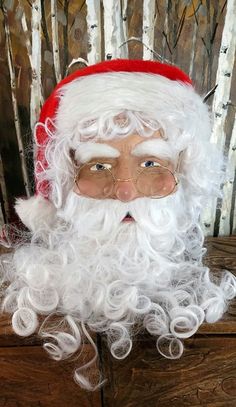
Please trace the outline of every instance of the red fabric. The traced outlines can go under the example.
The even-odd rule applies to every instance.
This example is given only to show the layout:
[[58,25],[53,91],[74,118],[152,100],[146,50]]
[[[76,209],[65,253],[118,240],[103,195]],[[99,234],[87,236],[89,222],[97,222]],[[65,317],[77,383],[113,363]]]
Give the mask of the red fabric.
[[[192,84],[191,79],[182,71],[177,67],[158,62],[151,61],[120,59],[115,60],[105,61],[99,63],[76,71],[61,81],[56,87],[53,92],[44,104],[40,115],[39,122],[44,123],[49,118],[53,119],[55,117],[59,102],[59,99],[57,93],[60,88],[78,78],[85,76],[110,72],[135,72],[155,74],[163,76],[171,80],[183,82],[188,84]],[[48,166],[44,156],[45,146],[48,140],[48,136],[43,126],[38,126],[36,132],[36,139],[39,146],[37,152],[37,162],[40,162],[45,169]],[[42,183],[39,185],[36,181],[36,194],[40,193],[46,197],[48,196],[48,188],[49,186],[47,182]]]

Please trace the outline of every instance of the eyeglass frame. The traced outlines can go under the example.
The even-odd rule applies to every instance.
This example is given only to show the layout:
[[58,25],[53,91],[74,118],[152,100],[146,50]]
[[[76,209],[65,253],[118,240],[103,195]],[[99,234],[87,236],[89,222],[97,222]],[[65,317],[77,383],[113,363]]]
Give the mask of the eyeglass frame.
[[[165,169],[170,172],[173,177],[175,181],[175,184],[172,191],[166,195],[160,196],[154,197],[156,196],[150,196],[146,195],[140,191],[139,190],[136,185],[137,184],[137,180],[140,175],[144,170],[145,172],[145,168],[142,169],[138,174],[136,178],[132,178],[124,179],[117,178],[113,175],[111,170],[107,168],[106,169],[110,174],[113,180],[113,187],[112,191],[114,191],[114,187],[117,182],[128,182],[132,181],[135,185],[137,191],[145,197],[149,197],[151,199],[161,199],[166,197],[172,194],[174,190],[179,184],[179,180],[176,174],[179,170],[180,164],[180,158],[183,152],[184,151],[180,151],[176,168],[173,172],[167,167],[158,163],[158,168],[160,167]],[[74,182],[79,189],[77,182],[78,176],[80,172],[85,166],[90,165],[103,164],[98,161],[94,161],[94,162],[85,163],[77,167],[76,165],[74,166],[78,168],[78,172],[74,177]],[[94,198],[87,195],[89,197],[93,199],[106,199],[104,198]],[[109,198],[112,195],[108,195]]]

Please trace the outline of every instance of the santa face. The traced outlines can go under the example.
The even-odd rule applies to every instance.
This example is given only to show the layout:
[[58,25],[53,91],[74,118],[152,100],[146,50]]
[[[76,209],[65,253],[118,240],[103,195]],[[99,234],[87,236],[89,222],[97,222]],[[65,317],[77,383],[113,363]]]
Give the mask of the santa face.
[[132,134],[122,139],[103,142],[99,140],[95,143],[87,142],[80,148],[76,156],[76,160],[75,165],[78,169],[76,174],[74,191],[78,194],[98,199],[107,199],[105,198],[117,199],[123,202],[127,202],[145,196],[156,199],[165,197],[175,192],[177,185],[177,178],[174,174],[175,170],[175,165],[173,157],[171,159],[171,150],[163,139],[160,131],[157,131],[148,139],[137,134]]
[[[74,154],[75,180],[73,191],[79,198],[70,193],[66,200],[66,204],[59,212],[59,217],[73,224],[74,230],[78,229],[80,237],[84,234],[89,236],[91,223],[93,233],[97,233],[96,238],[101,235],[102,225],[102,219],[106,216],[110,221],[110,229],[107,238],[108,242],[111,234],[119,233],[119,226],[114,222],[130,223],[134,222],[138,223],[138,227],[142,226],[143,233],[159,234],[165,217],[161,214],[160,209],[170,210],[169,203],[176,200],[166,198],[176,193],[178,184],[178,175],[176,171],[179,163],[173,155],[167,141],[163,139],[161,131],[157,130],[148,138],[135,133],[117,140],[106,141],[98,139],[94,142],[83,142]],[[179,216],[177,207],[171,216],[176,220]],[[184,213],[181,220],[183,226],[185,217]],[[131,246],[132,232],[128,244]],[[148,208],[152,208],[153,214],[149,213]],[[169,230],[165,220],[165,230]],[[162,203],[153,202],[162,199]],[[102,217],[98,210],[103,211]],[[91,213],[94,207],[95,213]],[[95,229],[97,223],[97,231]]]

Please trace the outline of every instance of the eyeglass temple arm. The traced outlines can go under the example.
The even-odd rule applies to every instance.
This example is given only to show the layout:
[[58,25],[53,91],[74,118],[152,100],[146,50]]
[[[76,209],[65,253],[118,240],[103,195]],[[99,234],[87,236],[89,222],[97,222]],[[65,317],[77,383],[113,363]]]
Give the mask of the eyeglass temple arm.
[[185,150],[181,150],[183,151],[180,151],[178,158],[178,160],[175,172],[177,172],[177,174],[180,170],[181,161],[181,157],[183,154]]

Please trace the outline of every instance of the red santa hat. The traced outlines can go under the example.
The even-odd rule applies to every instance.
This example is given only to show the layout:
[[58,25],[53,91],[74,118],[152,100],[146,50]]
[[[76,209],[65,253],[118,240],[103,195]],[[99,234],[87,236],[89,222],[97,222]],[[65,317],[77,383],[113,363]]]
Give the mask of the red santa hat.
[[[61,81],[44,104],[35,133],[37,147],[36,156],[36,164],[38,171],[46,169],[48,165],[45,155],[45,149],[49,139],[50,128],[55,123],[62,123],[62,128],[66,120],[63,105],[64,89],[73,88],[73,93],[69,100],[70,104],[69,122],[73,121],[73,116],[82,114],[86,109],[86,102],[88,106],[87,110],[91,111],[99,106],[101,101],[97,99],[93,100],[93,94],[91,91],[95,85],[102,82],[102,90],[100,93],[100,98],[103,102],[101,109],[106,109],[110,105],[121,107],[128,109],[142,111],[144,107],[145,103],[140,96],[140,89],[133,84],[138,74],[145,86],[145,81],[150,79],[155,82],[165,79],[170,92],[171,102],[175,103],[175,88],[176,84],[182,84],[193,93],[193,87],[190,78],[182,71],[177,67],[158,62],[138,60],[110,60],[78,70]],[[18,199],[15,206],[16,211],[23,222],[29,229],[34,230],[40,225],[54,222],[56,211],[54,206],[50,201],[50,186],[48,181],[38,182],[38,177],[36,177],[36,194],[28,200]],[[122,94],[118,98],[117,94],[120,89],[119,81],[121,73],[126,73],[127,80]],[[81,91],[79,84],[83,78],[87,78],[91,86],[86,88]],[[112,77],[115,81],[115,87],[113,82],[111,86],[108,79]],[[122,98],[123,104],[115,101]],[[136,101],[132,105],[132,100]],[[96,76],[96,82],[93,81]],[[126,99],[126,94],[129,95]]]

